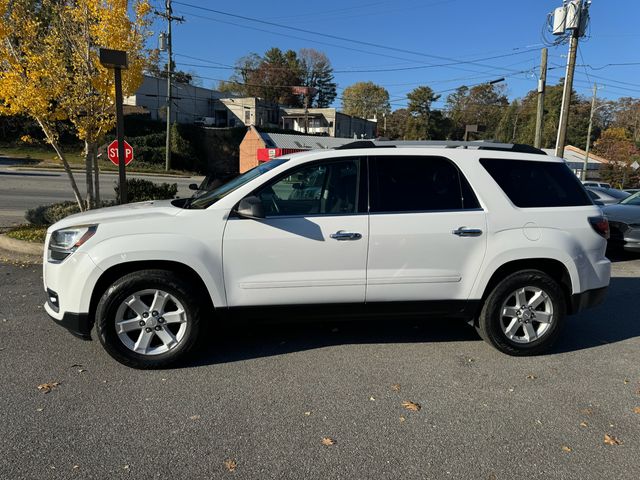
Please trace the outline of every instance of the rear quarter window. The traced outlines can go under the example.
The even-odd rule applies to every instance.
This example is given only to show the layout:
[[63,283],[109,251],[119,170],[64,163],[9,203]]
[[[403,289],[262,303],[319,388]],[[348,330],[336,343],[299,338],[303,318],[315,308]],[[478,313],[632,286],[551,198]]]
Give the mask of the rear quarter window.
[[497,183],[514,205],[521,208],[550,207],[563,207],[592,205],[593,203],[578,179],[564,163],[505,159],[481,159],[480,162]]

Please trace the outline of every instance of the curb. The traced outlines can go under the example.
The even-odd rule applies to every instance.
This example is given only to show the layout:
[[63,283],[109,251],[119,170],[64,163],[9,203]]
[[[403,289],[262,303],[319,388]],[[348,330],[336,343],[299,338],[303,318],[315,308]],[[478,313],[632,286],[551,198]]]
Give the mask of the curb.
[[[190,175],[186,174],[180,174],[156,172],[147,172],[127,171],[128,175],[146,176],[153,177],[190,178],[204,176],[199,174]],[[64,168],[48,167],[40,167],[36,166],[32,167],[22,165],[24,166],[7,166],[6,169],[13,171],[21,171],[25,172],[30,171],[36,171],[56,173],[66,173]],[[100,174],[113,175],[118,175],[118,171],[104,170],[100,170]],[[80,169],[72,168],[72,173],[86,173],[86,170]]]
[[4,251],[8,254],[14,253],[36,257],[40,260],[43,256],[44,244],[24,241],[11,238],[0,234],[0,250]]

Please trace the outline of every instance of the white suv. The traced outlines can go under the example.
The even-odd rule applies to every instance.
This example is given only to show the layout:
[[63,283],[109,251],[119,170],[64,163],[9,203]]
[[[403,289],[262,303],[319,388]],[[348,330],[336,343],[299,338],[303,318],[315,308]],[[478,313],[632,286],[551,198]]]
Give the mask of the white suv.
[[566,315],[603,301],[610,279],[610,261],[604,257],[609,224],[562,160],[524,146],[483,143],[457,143],[357,142],[333,150],[309,151],[272,160],[199,197],[124,205],[70,216],[52,226],[47,233],[44,264],[44,283],[47,294],[46,311],[54,320],[78,335],[88,337],[93,327],[107,352],[120,362],[138,368],[162,367],[174,362],[193,348],[205,324],[235,316],[270,317],[299,312],[299,317],[377,315],[391,319],[400,314],[460,318],[473,323],[482,337],[501,351],[513,355],[536,354],[548,348],[558,336]]

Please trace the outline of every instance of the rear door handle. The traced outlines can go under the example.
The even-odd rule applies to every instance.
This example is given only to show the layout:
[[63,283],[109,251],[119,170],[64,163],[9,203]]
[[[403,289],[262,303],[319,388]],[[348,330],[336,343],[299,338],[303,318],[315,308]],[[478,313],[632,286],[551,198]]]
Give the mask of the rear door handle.
[[468,228],[464,226],[457,228],[457,230],[452,230],[452,234],[463,237],[475,237],[479,236],[483,233],[481,229],[476,229]]
[[357,240],[362,238],[362,235],[359,233],[351,232],[347,232],[343,230],[339,230],[339,231],[330,235],[331,238],[339,241],[352,240]]

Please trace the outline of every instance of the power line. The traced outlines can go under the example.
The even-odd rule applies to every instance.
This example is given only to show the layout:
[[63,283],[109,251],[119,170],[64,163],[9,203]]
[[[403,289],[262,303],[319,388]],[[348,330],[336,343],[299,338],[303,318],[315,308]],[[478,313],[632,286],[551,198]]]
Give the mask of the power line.
[[387,46],[361,40],[353,39],[325,33],[318,32],[268,21],[231,13],[209,8],[178,1],[174,3],[192,8],[207,11],[221,15],[276,27],[337,40],[395,52],[402,53],[452,62],[457,65],[464,64],[479,66],[486,68],[501,68],[492,65],[482,64],[475,61],[466,61],[457,59],[450,57],[441,56],[414,51],[396,47]]

